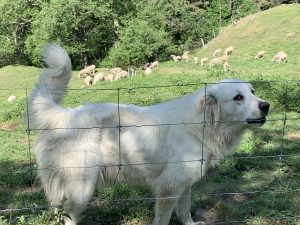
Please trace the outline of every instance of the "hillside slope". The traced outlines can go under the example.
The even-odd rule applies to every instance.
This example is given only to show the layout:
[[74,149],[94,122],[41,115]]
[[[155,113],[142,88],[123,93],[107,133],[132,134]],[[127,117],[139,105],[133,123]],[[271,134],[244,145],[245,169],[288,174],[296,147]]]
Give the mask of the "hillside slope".
[[[143,71],[140,69],[137,76],[113,82],[104,82],[88,87],[84,87],[83,81],[77,77],[77,73],[75,70],[69,88],[81,89],[68,94],[66,103],[75,105],[83,101],[116,101],[116,94],[108,93],[104,95],[92,95],[83,92],[93,89],[144,86],[167,85],[207,82],[215,82],[226,77],[235,77],[250,81],[261,80],[299,80],[300,74],[300,4],[292,4],[290,5],[284,5],[243,18],[236,26],[230,25],[222,29],[219,36],[209,43],[205,49],[201,48],[191,52],[190,63],[180,62],[177,63],[172,61],[161,62],[151,75],[146,77],[142,76]],[[26,98],[25,87],[32,88],[40,70],[34,67],[27,67],[14,65],[5,67],[0,69],[0,103],[7,105],[7,97],[10,95],[16,95],[21,99]],[[206,57],[212,58],[212,55],[215,49],[220,48],[224,49],[229,46],[233,46],[235,49],[234,53],[229,59],[230,69],[229,73],[224,73],[221,67],[211,69],[197,65],[193,61],[194,55],[199,58]],[[179,94],[185,93],[197,88],[202,85],[199,85],[194,87],[183,90],[175,91],[168,89],[157,91],[158,95],[154,95],[148,90],[142,91],[142,96],[136,100],[129,99],[125,96],[123,102],[139,104],[151,104],[171,98]],[[279,64],[271,61],[272,57],[278,52],[284,50],[288,55],[288,62]],[[260,50],[266,50],[266,57],[260,60],[254,59],[255,55]],[[287,33],[292,33],[294,37],[288,38]],[[108,71],[104,69],[98,69],[98,71]],[[294,97],[298,94],[294,92]],[[5,88],[13,88],[8,90]]]
[[[194,55],[199,58],[208,57],[211,59],[215,49],[222,48],[223,50],[229,46],[233,46],[235,50],[234,54],[230,57],[229,61],[231,73],[228,76],[238,76],[242,78],[247,78],[249,74],[269,80],[278,79],[299,79],[300,75],[300,4],[293,4],[289,5],[283,5],[244,18],[235,25],[230,25],[222,29],[219,35],[213,41],[209,42],[206,49],[200,49],[192,52],[191,62]],[[271,62],[272,57],[279,51],[285,51],[288,55],[288,62],[280,64]],[[265,50],[266,54],[265,58],[260,60],[253,59],[259,50]],[[199,72],[202,76],[211,74],[204,72],[202,68],[194,68],[193,74]],[[169,63],[166,67],[161,67],[161,72],[171,72]],[[287,33],[292,33],[293,37],[287,37]],[[182,68],[182,62],[177,66]],[[190,69],[185,64],[184,68]]]

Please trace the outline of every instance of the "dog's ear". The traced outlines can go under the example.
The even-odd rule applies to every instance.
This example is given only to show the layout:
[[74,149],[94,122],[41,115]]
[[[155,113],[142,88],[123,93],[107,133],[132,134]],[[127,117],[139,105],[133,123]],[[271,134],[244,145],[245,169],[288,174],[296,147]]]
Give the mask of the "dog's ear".
[[220,119],[220,109],[217,98],[213,95],[212,94],[208,94],[204,96],[202,96],[200,97],[199,102],[199,110],[202,115],[203,119],[203,123],[204,121],[209,124],[207,125],[212,125],[216,127],[217,124]]

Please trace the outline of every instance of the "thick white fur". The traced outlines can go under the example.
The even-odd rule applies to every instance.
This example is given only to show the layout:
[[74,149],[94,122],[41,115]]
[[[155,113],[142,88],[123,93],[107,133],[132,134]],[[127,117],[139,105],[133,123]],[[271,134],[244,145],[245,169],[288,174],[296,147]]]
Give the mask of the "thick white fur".
[[[75,108],[64,108],[58,104],[65,93],[71,74],[71,64],[68,54],[60,47],[56,45],[47,46],[43,59],[47,66],[41,75],[31,96],[29,114],[31,128],[42,129],[41,134],[35,145],[39,174],[47,196],[52,205],[59,205],[65,196],[65,212],[70,215],[71,219],[65,218],[66,225],[76,225],[80,215],[88,203],[97,184],[111,183],[115,180],[148,185],[152,190],[156,199],[154,225],[168,225],[173,209],[184,225],[194,225],[203,223],[193,222],[190,214],[191,200],[191,185],[203,176],[208,166],[215,163],[214,158],[220,159],[231,152],[234,146],[238,144],[245,130],[250,126],[245,120],[261,118],[261,112],[257,105],[263,101],[251,93],[252,86],[239,80],[224,80],[217,84],[208,86],[194,93],[171,101],[156,105],[144,107],[132,105],[119,105],[120,119],[117,104],[88,104]],[[238,94],[244,95],[244,100],[236,102],[232,99]],[[120,133],[120,149],[119,146],[119,121],[121,126]],[[127,166],[116,167],[120,163]],[[204,165],[200,165],[202,156]]]

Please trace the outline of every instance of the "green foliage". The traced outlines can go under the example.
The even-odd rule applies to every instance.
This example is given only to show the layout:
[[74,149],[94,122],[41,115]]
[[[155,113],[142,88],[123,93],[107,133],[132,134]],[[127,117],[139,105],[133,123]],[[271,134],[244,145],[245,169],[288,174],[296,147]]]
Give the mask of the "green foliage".
[[258,7],[262,10],[266,10],[273,7],[277,6],[281,4],[287,4],[296,3],[300,3],[300,0],[256,0],[256,3]]
[[[206,42],[213,37],[213,30],[217,33],[219,25],[227,24],[233,17],[240,17],[255,11],[255,4],[250,0],[244,1],[240,0],[232,1],[226,0],[194,3],[183,0],[168,1],[164,0],[157,0],[144,2],[136,0],[96,1],[90,0],[83,2],[79,0],[58,1],[36,0],[26,1],[18,0],[13,3],[8,0],[1,0],[0,5],[0,66],[16,63],[39,65],[41,52],[44,45],[50,43],[59,43],[70,52],[73,63],[78,68],[88,64],[99,62],[106,58],[104,64],[121,66],[130,64],[137,65],[153,59],[165,59],[169,53],[180,54],[185,50],[189,50],[199,46],[201,38]],[[148,41],[141,35],[133,39],[129,34],[135,29],[145,30],[145,34],[152,34]],[[146,52],[140,56],[141,45],[132,51],[128,51],[128,47],[145,40]],[[152,46],[148,47],[150,40]]]
[[128,25],[121,32],[121,38],[120,43],[116,44],[115,47],[110,50],[109,55],[104,61],[102,65],[107,66],[119,66],[123,67],[127,66],[132,65],[138,66],[146,62],[150,62],[159,59],[165,59],[170,52],[168,52],[171,45],[171,41],[166,32],[161,29],[157,30],[146,21],[138,19],[134,19],[128,23]]
[[40,9],[40,5],[43,0],[33,0],[29,1],[19,0],[12,1],[8,0],[1,0],[0,3],[0,66],[15,63],[28,63],[26,54],[25,49],[25,41],[27,36],[30,31],[31,27],[31,23],[36,12]]
[[101,59],[113,44],[114,42],[114,34],[112,13],[107,4],[106,1],[96,1],[90,0],[83,3],[79,0],[71,0],[67,1],[52,1],[49,3],[44,3],[42,9],[35,18],[32,25],[32,34],[28,36],[26,43],[26,47],[31,60],[35,65],[39,65],[40,55],[42,49],[45,44],[54,42],[60,44],[67,49],[71,56],[74,65],[85,64],[91,63],[96,59]]

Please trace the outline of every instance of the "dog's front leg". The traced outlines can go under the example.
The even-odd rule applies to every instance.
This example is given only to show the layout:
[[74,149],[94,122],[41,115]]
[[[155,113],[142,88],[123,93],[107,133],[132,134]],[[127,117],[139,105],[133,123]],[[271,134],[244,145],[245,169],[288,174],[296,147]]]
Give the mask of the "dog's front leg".
[[190,186],[186,188],[179,199],[178,199],[175,210],[177,216],[184,225],[204,225],[207,223],[199,222],[193,222],[190,211],[191,207],[191,188]]

